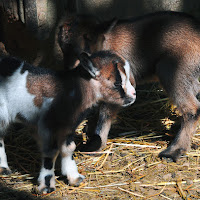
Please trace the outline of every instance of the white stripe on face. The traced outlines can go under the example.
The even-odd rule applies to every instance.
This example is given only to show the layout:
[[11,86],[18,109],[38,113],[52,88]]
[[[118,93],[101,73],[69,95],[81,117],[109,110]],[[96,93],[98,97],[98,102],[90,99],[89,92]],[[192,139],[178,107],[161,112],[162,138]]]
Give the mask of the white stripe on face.
[[130,78],[130,71],[131,73],[130,65],[128,61],[125,61],[124,70],[125,68],[125,76],[124,74],[120,72],[122,80],[122,86],[126,94],[131,97],[135,98],[136,94],[135,96],[136,93],[135,88],[131,85]]

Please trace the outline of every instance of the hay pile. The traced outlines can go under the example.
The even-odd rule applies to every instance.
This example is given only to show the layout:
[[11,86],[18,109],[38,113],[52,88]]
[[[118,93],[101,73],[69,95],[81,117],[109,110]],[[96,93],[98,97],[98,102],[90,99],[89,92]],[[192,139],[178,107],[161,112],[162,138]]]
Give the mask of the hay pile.
[[171,107],[163,91],[155,83],[138,88],[137,93],[137,100],[134,105],[121,112],[113,125],[107,147],[104,151],[91,153],[79,152],[75,152],[75,159],[78,165],[79,172],[87,177],[79,187],[66,186],[64,177],[60,176],[59,159],[56,168],[57,181],[56,179],[57,190],[51,194],[45,195],[38,195],[36,188],[37,179],[32,177],[37,177],[40,169],[40,154],[34,141],[30,136],[33,130],[24,127],[20,127],[10,130],[11,135],[7,137],[6,144],[9,164],[12,170],[16,169],[12,175],[8,177],[0,176],[0,199],[74,199],[137,199],[153,199],[157,200],[172,199],[200,199],[200,128],[196,133],[193,139],[192,149],[187,155],[183,157],[176,163],[169,162],[168,160],[161,160],[157,157],[162,148],[166,148],[169,141],[173,138],[173,134],[177,132],[177,125],[179,125],[179,118],[175,109]]

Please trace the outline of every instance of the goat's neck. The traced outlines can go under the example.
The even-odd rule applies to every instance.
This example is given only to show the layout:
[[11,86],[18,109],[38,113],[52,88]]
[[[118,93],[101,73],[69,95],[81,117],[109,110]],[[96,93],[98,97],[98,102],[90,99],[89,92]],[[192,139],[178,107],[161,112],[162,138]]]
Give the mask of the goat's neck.
[[87,109],[92,107],[93,106],[98,103],[99,97],[99,89],[98,82],[96,80],[92,79],[88,80],[84,79],[80,79],[80,90],[82,98],[81,109],[83,111]]
[[99,99],[97,95],[99,89],[96,84],[96,81],[92,79],[88,80],[86,80],[82,79],[81,81],[80,79],[80,85],[81,91],[82,101],[79,108],[78,107],[75,116],[76,126],[81,123],[81,121],[89,115],[93,109],[97,104]]

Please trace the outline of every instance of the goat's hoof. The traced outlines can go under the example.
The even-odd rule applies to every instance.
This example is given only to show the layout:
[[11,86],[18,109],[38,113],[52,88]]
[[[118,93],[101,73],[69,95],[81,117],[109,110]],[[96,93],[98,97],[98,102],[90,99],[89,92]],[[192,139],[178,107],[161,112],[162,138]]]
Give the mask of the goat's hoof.
[[55,191],[55,188],[47,187],[45,188],[44,188],[42,192],[43,194],[47,194],[52,192]]
[[186,150],[182,148],[177,149],[173,151],[167,148],[166,150],[162,151],[159,155],[160,158],[170,158],[167,160],[171,159],[171,161],[176,162],[180,157],[181,156],[185,154]]
[[52,192],[56,190],[55,189],[54,187],[44,187],[42,188],[38,187],[39,192],[42,194],[47,194]]
[[3,175],[10,175],[12,173],[10,169],[9,168],[1,167],[0,168],[0,174]]
[[100,136],[95,134],[95,135],[92,136],[85,145],[82,146],[80,150],[83,152],[88,152],[99,151],[101,149],[102,143]]
[[69,181],[69,185],[73,186],[77,186],[76,187],[80,185],[81,181],[82,183],[85,178],[86,177],[80,174],[79,177],[73,180],[71,180]]

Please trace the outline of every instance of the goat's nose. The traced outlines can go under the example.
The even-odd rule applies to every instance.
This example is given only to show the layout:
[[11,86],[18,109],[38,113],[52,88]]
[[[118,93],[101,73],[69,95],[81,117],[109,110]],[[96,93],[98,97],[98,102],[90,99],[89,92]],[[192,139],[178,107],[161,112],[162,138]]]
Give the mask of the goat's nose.
[[136,96],[136,92],[134,87],[133,87],[130,92],[131,96],[135,96],[134,97]]

